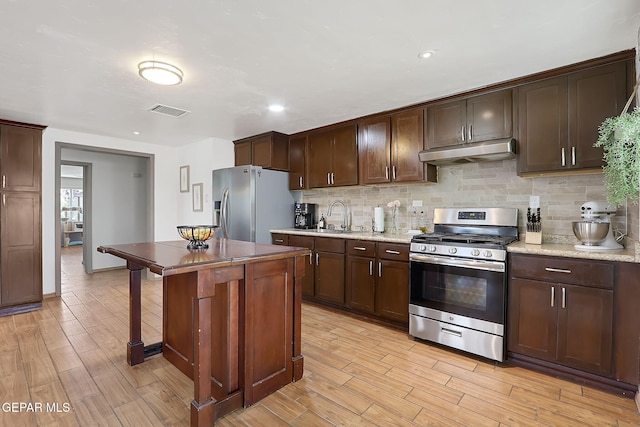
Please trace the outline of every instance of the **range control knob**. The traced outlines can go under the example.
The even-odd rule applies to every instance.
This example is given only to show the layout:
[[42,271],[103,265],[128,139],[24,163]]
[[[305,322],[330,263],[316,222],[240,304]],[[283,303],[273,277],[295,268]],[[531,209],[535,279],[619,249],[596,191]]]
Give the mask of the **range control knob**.
[[492,252],[489,250],[485,250],[483,254],[484,256],[489,258],[492,257]]
[[427,246],[423,244],[419,245],[419,251],[422,252],[426,252],[427,250]]
[[451,254],[455,254],[457,252],[457,248],[453,247],[449,248],[448,252]]
[[473,256],[479,256],[480,254],[480,250],[478,249],[472,249],[471,254]]
[[437,249],[435,245],[430,245],[428,249],[430,253],[431,252],[436,252]]

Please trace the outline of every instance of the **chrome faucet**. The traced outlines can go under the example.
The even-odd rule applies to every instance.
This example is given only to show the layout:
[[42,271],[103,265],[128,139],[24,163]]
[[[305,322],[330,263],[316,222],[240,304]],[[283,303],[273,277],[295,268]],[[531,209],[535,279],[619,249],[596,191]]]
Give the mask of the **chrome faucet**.
[[341,229],[346,231],[348,226],[347,225],[347,218],[348,214],[346,205],[345,204],[342,200],[336,200],[330,203],[327,213],[327,216],[331,216],[332,212],[332,209],[335,204],[341,204],[343,208],[343,224],[341,225]]

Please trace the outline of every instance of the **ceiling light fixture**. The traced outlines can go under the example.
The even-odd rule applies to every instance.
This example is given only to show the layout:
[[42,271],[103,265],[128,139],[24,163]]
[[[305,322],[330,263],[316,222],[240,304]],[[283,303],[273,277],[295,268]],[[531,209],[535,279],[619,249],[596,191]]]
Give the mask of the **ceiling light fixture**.
[[268,107],[270,111],[275,112],[280,112],[284,111],[284,106],[282,105],[277,104],[273,104]]
[[426,59],[432,56],[432,55],[436,52],[432,50],[429,50],[422,52],[417,56],[422,59]]
[[170,64],[156,61],[144,61],[138,64],[139,71],[139,75],[143,78],[151,82],[162,85],[175,85],[181,83],[183,78],[183,72],[178,68]]

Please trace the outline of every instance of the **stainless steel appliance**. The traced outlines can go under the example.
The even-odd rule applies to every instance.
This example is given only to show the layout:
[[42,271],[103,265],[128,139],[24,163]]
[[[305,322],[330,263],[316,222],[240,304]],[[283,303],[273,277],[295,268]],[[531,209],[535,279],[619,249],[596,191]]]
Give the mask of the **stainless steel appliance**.
[[410,285],[409,332],[412,336],[441,344],[499,361],[504,361],[505,349],[506,287],[507,258],[506,245],[518,239],[517,219],[519,210],[512,208],[435,208],[434,213],[434,232],[413,236],[410,248]]
[[296,202],[294,205],[294,227],[298,229],[311,229],[316,227],[317,219],[317,205],[309,203],[302,203]]
[[267,244],[271,242],[270,229],[279,228],[290,228],[295,218],[291,207],[294,202],[293,194],[288,190],[288,172],[284,172],[264,169],[258,166],[239,166],[237,167],[213,170],[212,177],[213,225],[218,226],[215,237],[219,237]]

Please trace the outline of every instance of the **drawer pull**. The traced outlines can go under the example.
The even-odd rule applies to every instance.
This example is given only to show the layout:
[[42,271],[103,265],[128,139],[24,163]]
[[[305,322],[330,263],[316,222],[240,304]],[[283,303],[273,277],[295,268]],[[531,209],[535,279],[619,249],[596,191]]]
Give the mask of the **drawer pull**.
[[366,251],[366,248],[364,247],[358,247],[356,246],[352,249],[360,251]]
[[282,243],[285,241],[282,239],[274,239],[276,243]]
[[401,253],[399,251],[391,250],[386,250],[385,252],[389,254],[398,255]]
[[547,267],[546,269],[545,267],[545,271],[552,272],[564,273],[571,274],[572,272],[571,270],[563,269],[551,268]]
[[462,337],[462,333],[461,331],[457,331],[446,328],[441,328],[441,332],[459,337]]

